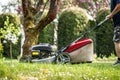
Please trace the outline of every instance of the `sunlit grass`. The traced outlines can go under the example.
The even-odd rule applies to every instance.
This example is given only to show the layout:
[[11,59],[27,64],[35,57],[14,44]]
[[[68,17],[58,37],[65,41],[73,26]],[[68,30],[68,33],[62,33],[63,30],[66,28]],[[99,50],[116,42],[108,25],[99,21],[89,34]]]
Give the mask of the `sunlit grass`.
[[93,61],[93,63],[74,64],[67,64],[63,65],[53,64],[48,64],[32,63],[20,63],[16,60],[6,60],[0,59],[0,80],[120,80],[120,65],[118,66],[113,66],[113,62],[109,61],[108,62],[100,61]]

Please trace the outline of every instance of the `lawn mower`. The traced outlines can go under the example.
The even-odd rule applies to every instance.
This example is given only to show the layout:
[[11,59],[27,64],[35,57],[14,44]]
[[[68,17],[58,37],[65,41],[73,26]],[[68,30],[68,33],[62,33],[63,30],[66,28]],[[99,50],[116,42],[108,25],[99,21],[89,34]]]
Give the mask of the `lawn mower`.
[[74,41],[66,46],[55,52],[53,52],[53,49],[51,45],[49,44],[45,44],[45,43],[37,45],[31,47],[31,62],[38,62],[42,63],[46,62],[55,63],[61,64],[70,63],[76,63],[87,62],[91,63],[93,60],[93,55],[94,51],[93,44],[93,40],[89,38],[83,38],[85,35],[89,33],[93,30],[97,28],[102,24],[108,20],[106,19],[105,19],[102,21],[94,27],[88,30],[79,37]]

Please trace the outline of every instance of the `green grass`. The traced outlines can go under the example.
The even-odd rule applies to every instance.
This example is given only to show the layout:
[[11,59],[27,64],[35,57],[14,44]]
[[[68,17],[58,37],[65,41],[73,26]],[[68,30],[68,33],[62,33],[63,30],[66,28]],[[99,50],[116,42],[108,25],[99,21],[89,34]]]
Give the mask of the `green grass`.
[[104,61],[100,60],[100,61],[97,60],[92,63],[75,64],[66,64],[62,65],[54,64],[48,64],[32,63],[20,63],[16,60],[6,60],[0,59],[0,80],[120,80],[120,65],[118,66],[113,66],[113,61]]

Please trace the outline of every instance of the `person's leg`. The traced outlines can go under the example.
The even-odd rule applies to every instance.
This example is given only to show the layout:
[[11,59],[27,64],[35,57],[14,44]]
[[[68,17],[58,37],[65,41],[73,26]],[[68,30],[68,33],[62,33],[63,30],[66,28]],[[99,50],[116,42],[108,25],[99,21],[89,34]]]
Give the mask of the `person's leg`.
[[118,58],[116,62],[115,61],[114,65],[120,64],[120,27],[119,26],[115,28],[114,31],[114,35],[113,39],[115,47],[116,54]]
[[119,59],[120,57],[120,42],[114,42],[115,46],[116,55],[117,55]]
[[118,58],[116,62],[113,64],[116,65],[120,64],[120,42],[114,42],[116,54]]

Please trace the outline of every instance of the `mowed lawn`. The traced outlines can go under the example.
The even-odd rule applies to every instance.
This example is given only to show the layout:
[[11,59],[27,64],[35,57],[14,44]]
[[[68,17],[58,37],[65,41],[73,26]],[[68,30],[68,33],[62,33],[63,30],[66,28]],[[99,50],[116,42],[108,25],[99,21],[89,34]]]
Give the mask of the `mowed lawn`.
[[58,64],[54,64],[46,63],[47,64],[39,63],[20,63],[16,60],[5,60],[1,59],[0,62],[0,80],[120,80],[120,65],[116,66],[113,66],[113,62],[115,61],[106,61],[104,60],[94,61],[91,63],[72,64],[66,64],[62,65]]

